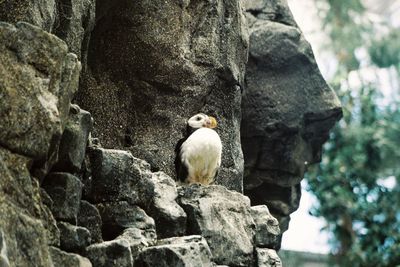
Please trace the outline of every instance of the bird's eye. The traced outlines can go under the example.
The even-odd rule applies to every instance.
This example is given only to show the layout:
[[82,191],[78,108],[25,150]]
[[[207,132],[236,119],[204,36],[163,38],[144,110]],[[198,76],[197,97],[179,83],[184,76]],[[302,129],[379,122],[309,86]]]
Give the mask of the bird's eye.
[[199,121],[201,120],[201,117],[196,117],[196,120]]

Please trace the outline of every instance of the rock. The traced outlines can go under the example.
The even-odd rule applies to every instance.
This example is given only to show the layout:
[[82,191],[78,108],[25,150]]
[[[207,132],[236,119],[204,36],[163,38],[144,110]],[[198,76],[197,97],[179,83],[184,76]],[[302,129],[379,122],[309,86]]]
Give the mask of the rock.
[[[286,199],[286,193],[298,187],[309,164],[319,162],[323,143],[328,139],[330,129],[341,118],[342,114],[339,100],[322,76],[315,61],[311,47],[304,37],[294,20],[285,0],[251,0],[245,2],[247,20],[250,27],[250,39],[249,60],[246,70],[246,85],[243,94],[242,108],[241,139],[245,162],[244,183],[245,193],[251,200],[253,204],[267,204],[272,214],[280,220],[288,214],[284,211],[270,204],[278,198],[284,199],[286,207],[293,207],[292,203],[297,201],[297,196],[289,195],[295,199]],[[282,196],[273,190],[280,187],[285,189]],[[268,189],[271,185],[275,189]]]
[[184,211],[176,202],[178,194],[174,180],[162,172],[152,173],[150,184],[151,182],[154,187],[154,196],[152,200],[151,205],[149,208],[149,213],[154,219],[159,227],[157,228],[157,232],[160,238],[170,237],[183,235],[186,231],[186,221],[187,217]]
[[46,31],[50,32],[52,31],[56,16],[56,1],[54,0],[22,1],[24,0],[5,0],[0,2],[0,21],[4,21],[10,23],[16,23],[20,21],[24,21],[39,27]]
[[82,253],[86,247],[90,245],[91,241],[91,236],[89,230],[83,227],[72,225],[68,223],[64,222],[58,222],[57,225],[60,231],[60,248],[68,252]]
[[0,231],[1,235],[0,250],[0,261],[6,265],[8,263],[12,266],[30,267],[33,261],[38,266],[48,267],[52,266],[48,248],[49,241],[47,237],[46,231],[42,223],[42,204],[40,200],[40,191],[38,186],[38,182],[31,178],[27,167],[31,161],[27,158],[13,153],[0,147],[0,215]]
[[184,234],[186,227],[186,215],[183,210],[176,202],[177,195],[175,183],[173,179],[161,172],[151,173],[149,164],[142,160],[133,157],[129,152],[118,150],[112,150],[100,148],[92,148],[89,153],[92,174],[91,189],[92,193],[89,194],[89,198],[95,203],[99,203],[116,202],[122,200],[126,201],[131,205],[137,205],[141,207],[151,216],[155,219],[157,225],[164,225],[158,230],[158,234],[162,237],[170,237]]
[[[92,174],[91,191],[89,195],[90,200],[94,203],[109,202],[124,200],[132,204],[138,203],[140,198],[136,189],[135,191],[135,186],[139,183],[141,179],[147,179],[147,177],[152,175],[147,170],[143,171],[140,169],[134,167],[135,158],[127,151],[98,148],[92,148],[89,152],[90,162]],[[145,195],[150,195],[154,190],[154,188],[146,188],[150,193]]]
[[136,227],[132,227],[124,230],[122,234],[115,239],[120,239],[127,240],[130,246],[133,259],[136,259],[140,252],[147,247],[155,245],[156,239],[156,232],[154,228],[152,229],[143,229]]
[[54,266],[65,267],[92,267],[91,263],[88,259],[77,254],[69,253],[63,251],[55,247],[50,247],[50,252],[51,256]]
[[280,259],[275,250],[263,248],[258,248],[256,249],[257,263],[256,267],[282,267],[282,263]]
[[92,244],[93,243],[98,243],[103,242],[101,228],[102,230],[102,222],[100,214],[96,207],[88,202],[84,200],[83,199],[80,203],[80,207],[79,212],[77,217],[78,223],[77,221],[78,225],[86,228],[90,231]]
[[96,0],[57,0],[58,23],[55,28],[54,33],[60,38],[66,42],[71,52],[77,55],[84,64],[85,66],[87,49],[90,39],[90,34],[93,29],[95,22],[95,10]]
[[92,118],[89,112],[81,109],[76,105],[71,105],[69,117],[67,123],[63,132],[59,148],[58,155],[58,160],[52,170],[54,171],[58,171],[74,173],[79,172],[83,161],[85,156],[87,140],[92,127]]
[[141,252],[137,261],[135,261],[135,266],[140,267],[163,267],[180,266],[195,267],[212,266],[211,260],[212,255],[207,243],[203,237],[199,236],[185,236],[159,240],[157,246],[150,247]]
[[267,206],[263,205],[257,206],[252,206],[250,212],[251,210],[251,215],[254,221],[256,226],[255,235],[255,245],[258,247],[265,247],[273,249],[278,249],[280,246],[280,241],[279,237],[280,233],[279,224],[278,220],[271,215],[269,211]]
[[56,148],[60,139],[68,112],[66,108],[72,98],[72,94],[77,90],[77,84],[79,77],[80,64],[72,54],[67,54],[67,48],[64,42],[55,36],[29,24],[21,22],[14,26],[6,23],[0,23],[0,69],[1,98],[0,103],[0,116],[2,120],[0,127],[0,145],[20,154],[28,156],[41,161],[51,158]]
[[262,185],[249,191],[249,192],[254,198],[253,204],[256,205],[266,204],[268,207],[272,215],[273,216],[278,219],[281,232],[282,233],[288,229],[288,223],[290,219],[290,214],[295,211],[296,211],[299,206],[301,194],[301,188],[300,184],[290,187],[282,187],[274,184],[264,183]]
[[153,218],[149,217],[142,209],[137,206],[132,205],[125,201],[119,201],[121,202],[109,203],[103,203],[96,205],[99,211],[102,218],[103,224],[103,237],[107,240],[113,239],[119,235],[125,230],[129,228],[135,228],[141,230],[141,235],[140,239],[144,239],[146,243],[152,244],[156,238],[156,233],[155,224]]
[[86,255],[90,260],[93,265],[97,267],[133,267],[133,261],[130,247],[129,242],[123,239],[119,239],[117,240],[107,241],[102,243],[94,244],[88,247],[87,248]]
[[240,106],[248,44],[247,31],[240,1],[199,1],[143,0],[145,1],[106,2],[98,3],[96,22],[89,45],[88,70],[83,73],[82,84],[77,97],[77,103],[92,114],[96,118],[94,135],[100,138],[104,146],[130,150],[132,154],[149,162],[153,171],[163,171],[171,177],[175,177],[174,155],[176,146],[186,127],[185,120],[200,111],[215,116],[219,122],[218,132],[221,137],[223,145],[222,167],[216,181],[232,189],[242,191],[243,158],[241,149],[239,132],[241,112]]
[[178,202],[184,209],[188,217],[188,234],[195,234],[202,235],[207,241],[213,255],[213,261],[219,264],[223,264],[235,266],[250,266],[253,262],[253,240],[255,225],[250,213],[250,202],[248,198],[239,193],[227,190],[224,186],[208,186],[192,185],[187,187],[183,187],[179,189],[179,197]]
[[47,176],[42,185],[45,190],[49,194],[53,201],[52,213],[56,219],[66,221],[71,223],[76,224],[80,203],[82,190],[82,184],[78,178],[68,173],[54,172],[56,173],[51,173]]
[[1,230],[0,235],[0,266],[5,267],[9,267],[10,265],[8,258],[7,251],[7,245],[4,239],[4,234]]

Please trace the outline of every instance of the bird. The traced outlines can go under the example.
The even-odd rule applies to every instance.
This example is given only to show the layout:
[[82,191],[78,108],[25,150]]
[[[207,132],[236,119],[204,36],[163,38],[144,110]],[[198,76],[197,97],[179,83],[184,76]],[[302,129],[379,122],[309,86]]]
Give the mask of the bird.
[[217,123],[216,119],[203,113],[199,113],[191,117],[187,122],[187,138],[178,143],[179,149],[177,157],[177,174],[180,181],[186,184],[194,184],[192,183],[207,185],[213,183],[221,164],[222,148],[222,144],[219,134],[213,129],[217,127]]

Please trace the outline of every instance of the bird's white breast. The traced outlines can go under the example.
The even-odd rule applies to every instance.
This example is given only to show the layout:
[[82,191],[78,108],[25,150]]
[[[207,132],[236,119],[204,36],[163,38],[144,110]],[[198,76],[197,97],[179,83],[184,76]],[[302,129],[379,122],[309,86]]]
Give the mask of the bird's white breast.
[[221,140],[219,136],[214,130],[207,128],[200,128],[190,135],[186,141],[182,144],[180,153],[182,162],[188,167],[189,176],[194,177],[203,177],[212,178],[221,163],[222,145]]

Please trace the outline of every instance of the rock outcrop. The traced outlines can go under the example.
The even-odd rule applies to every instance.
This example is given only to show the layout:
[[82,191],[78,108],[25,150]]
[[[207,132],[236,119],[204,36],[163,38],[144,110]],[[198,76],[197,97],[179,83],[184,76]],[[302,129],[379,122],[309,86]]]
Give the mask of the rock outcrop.
[[[300,182],[308,164],[317,162],[329,130],[342,114],[337,99],[320,75],[309,45],[304,39],[283,0],[141,1],[60,0],[18,1],[5,0],[0,3],[0,266],[14,267],[43,266],[118,267],[157,266],[221,266],[240,267],[282,266],[276,251],[280,247],[281,230],[286,231],[290,213],[297,209],[300,198]],[[175,180],[175,148],[186,131],[185,119],[200,111],[217,117],[219,124],[217,130],[224,144],[222,166],[214,185],[178,185]]]

